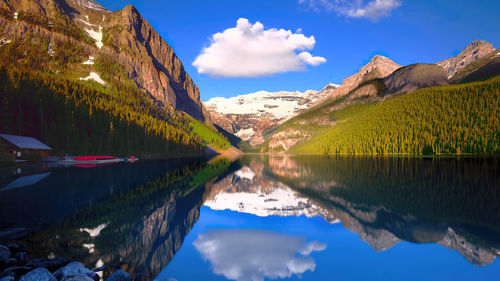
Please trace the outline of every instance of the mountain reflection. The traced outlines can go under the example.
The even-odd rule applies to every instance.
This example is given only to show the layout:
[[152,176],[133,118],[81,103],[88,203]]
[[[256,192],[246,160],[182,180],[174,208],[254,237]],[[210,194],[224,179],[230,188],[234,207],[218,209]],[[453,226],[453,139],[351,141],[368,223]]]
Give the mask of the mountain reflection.
[[263,157],[251,157],[243,161],[245,166],[213,185],[205,205],[215,210],[230,210],[264,216],[274,215],[283,216],[320,216],[327,222],[341,222],[344,227],[356,233],[377,252],[388,250],[402,240],[414,243],[435,243],[457,251],[471,263],[480,266],[492,263],[500,251],[498,222],[500,217],[498,207],[500,190],[494,186],[498,179],[497,160],[475,159],[392,159],[352,158],[267,156]]
[[[118,266],[134,274],[134,280],[152,280],[167,268],[198,221],[203,219],[201,209],[204,205],[213,210],[229,210],[252,215],[253,220],[260,221],[288,216],[320,217],[332,227],[334,223],[341,223],[343,228],[355,233],[376,252],[387,251],[402,241],[437,244],[460,253],[469,263],[480,266],[491,264],[500,253],[500,188],[500,165],[496,159],[458,159],[344,158],[313,156],[288,157],[268,156],[248,156],[233,163],[223,160],[209,163],[189,162],[182,165],[167,165],[163,162],[146,162],[131,166],[104,167],[93,170],[50,170],[50,174],[28,186],[1,191],[0,206],[2,223],[23,222],[33,231],[29,239],[34,246],[33,255],[63,257],[81,261],[90,268],[106,265],[108,269],[102,274],[104,278],[110,275]],[[257,280],[300,277],[316,270],[313,252],[326,250],[326,245],[305,236],[296,236],[265,229],[221,229],[217,225],[196,233],[186,245],[194,246],[196,257],[207,261],[216,275],[234,280]],[[33,221],[42,221],[41,225],[33,225]]]
[[212,230],[205,234],[201,234],[194,243],[195,247],[204,259],[209,261],[215,274],[221,275],[230,280],[247,281],[260,281],[266,278],[274,279],[281,278],[288,278],[294,275],[299,276],[307,271],[314,272],[316,265],[314,259],[310,256],[312,252],[326,250],[326,245],[316,241],[306,243],[304,237],[283,235],[268,231],[254,230]]

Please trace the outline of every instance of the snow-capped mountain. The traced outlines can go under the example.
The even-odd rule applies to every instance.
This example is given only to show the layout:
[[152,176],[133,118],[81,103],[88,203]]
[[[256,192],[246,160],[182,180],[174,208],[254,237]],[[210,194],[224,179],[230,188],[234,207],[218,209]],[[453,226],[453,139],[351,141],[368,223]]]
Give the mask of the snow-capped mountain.
[[[302,92],[297,91],[293,92],[284,91],[274,92],[261,91],[254,93],[229,98],[215,97],[204,103],[209,112],[214,123],[225,129],[227,131],[234,134],[253,145],[259,144],[264,141],[262,135],[269,130],[289,119],[299,114],[324,99],[329,94],[325,91],[320,92],[312,90]],[[326,87],[334,88],[339,86],[331,84]]]

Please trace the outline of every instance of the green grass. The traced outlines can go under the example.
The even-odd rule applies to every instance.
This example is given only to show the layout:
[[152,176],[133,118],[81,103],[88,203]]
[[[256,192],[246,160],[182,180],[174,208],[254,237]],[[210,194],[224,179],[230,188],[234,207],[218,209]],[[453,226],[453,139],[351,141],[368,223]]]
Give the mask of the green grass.
[[500,153],[500,76],[484,82],[479,82],[422,89],[411,93],[391,98],[383,102],[378,103],[356,104],[330,113],[329,118],[337,123],[317,133],[311,138],[291,149],[291,153],[353,154],[372,155],[391,155],[460,154],[491,155]]
[[225,150],[231,147],[231,145],[228,140],[228,139],[214,129],[203,123],[187,115],[185,116],[190,119],[190,126],[193,132],[201,138],[208,144],[214,147],[214,148],[221,149]]

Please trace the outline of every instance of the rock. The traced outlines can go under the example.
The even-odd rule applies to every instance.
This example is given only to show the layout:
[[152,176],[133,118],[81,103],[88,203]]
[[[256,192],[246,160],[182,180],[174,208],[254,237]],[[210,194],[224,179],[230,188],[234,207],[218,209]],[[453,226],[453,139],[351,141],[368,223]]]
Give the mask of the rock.
[[72,262],[70,263],[64,267],[54,272],[54,276],[59,280],[64,280],[71,277],[79,275],[84,275],[96,281],[98,281],[100,278],[96,273],[86,268],[79,262]]
[[5,275],[13,276],[18,275],[23,275],[34,269],[34,267],[8,267],[10,268],[6,268],[2,273],[1,276],[7,276]]
[[62,279],[61,281],[93,281],[93,279],[85,275],[77,275],[75,276],[74,276]]
[[10,249],[4,246],[0,245],[0,266],[4,266],[9,264],[9,259],[11,255]]
[[20,227],[16,227],[18,228],[3,229],[5,230],[0,231],[0,243],[5,243],[9,242],[13,240],[19,240],[27,237],[28,233],[27,229]]
[[15,258],[9,258],[6,265],[9,266],[13,266],[17,264],[17,259]]
[[0,281],[15,281],[15,277],[11,276],[6,276],[2,278],[0,278]]
[[111,276],[106,279],[106,281],[132,281],[132,276],[127,272],[122,270],[118,270],[111,275]]
[[11,252],[11,254],[15,254],[19,252],[24,251],[27,249],[26,245],[21,245],[13,244],[11,243],[6,246]]
[[48,269],[50,271],[54,271],[66,265],[70,262],[66,260],[61,258],[51,259],[42,259],[36,258],[31,260],[26,263],[26,266],[37,267],[44,267]]
[[27,253],[25,252],[19,252],[17,253],[13,256],[17,259],[18,263],[24,263],[27,259]]
[[31,271],[25,275],[20,278],[19,281],[57,281],[57,280],[47,269],[43,268],[38,268]]

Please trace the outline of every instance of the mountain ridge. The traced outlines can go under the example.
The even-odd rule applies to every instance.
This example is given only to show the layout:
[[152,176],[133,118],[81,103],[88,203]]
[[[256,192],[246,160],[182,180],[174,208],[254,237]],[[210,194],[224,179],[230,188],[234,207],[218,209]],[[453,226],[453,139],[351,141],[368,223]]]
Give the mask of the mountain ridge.
[[0,5],[2,15],[7,19],[3,24],[3,32],[0,31],[0,37],[10,41],[12,37],[24,37],[30,34],[37,34],[45,36],[52,42],[54,38],[71,42],[84,49],[89,56],[95,58],[100,54],[108,56],[123,68],[127,76],[148,92],[158,105],[166,107],[170,105],[177,110],[183,111],[195,118],[212,126],[211,120],[200,99],[200,91],[191,78],[185,71],[182,63],[170,46],[139,13],[135,7],[128,5],[121,10],[111,12],[95,1],[85,0],[1,0]]

